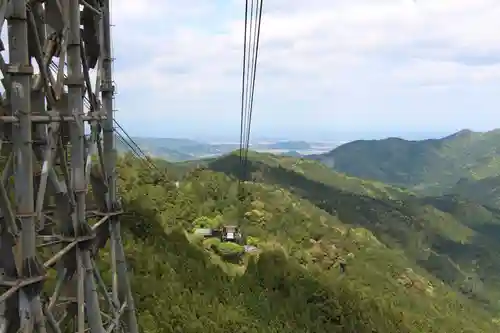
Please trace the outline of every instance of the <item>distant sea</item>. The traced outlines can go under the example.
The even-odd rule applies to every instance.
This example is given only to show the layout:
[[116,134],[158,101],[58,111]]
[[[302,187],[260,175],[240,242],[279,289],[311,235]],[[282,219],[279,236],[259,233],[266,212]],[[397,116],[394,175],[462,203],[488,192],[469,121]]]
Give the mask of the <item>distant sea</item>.
[[[337,146],[331,146],[333,147],[318,149],[298,150],[294,150],[297,152],[302,155],[322,154],[330,151],[336,147]],[[256,151],[264,153],[281,154],[289,152],[289,150],[285,149],[256,149]]]
[[[281,141],[303,141],[316,143],[324,145],[332,145],[337,146],[344,143],[357,140],[365,140],[382,139],[390,137],[397,137],[409,140],[422,140],[436,138],[441,138],[452,134],[460,130],[454,131],[358,131],[360,132],[352,131],[324,133],[292,133],[288,136],[283,136],[261,135],[256,134],[251,136],[251,143],[256,144],[261,143]],[[228,136],[228,137],[218,136],[220,137],[196,137],[198,141],[214,144],[239,144],[239,137]]]

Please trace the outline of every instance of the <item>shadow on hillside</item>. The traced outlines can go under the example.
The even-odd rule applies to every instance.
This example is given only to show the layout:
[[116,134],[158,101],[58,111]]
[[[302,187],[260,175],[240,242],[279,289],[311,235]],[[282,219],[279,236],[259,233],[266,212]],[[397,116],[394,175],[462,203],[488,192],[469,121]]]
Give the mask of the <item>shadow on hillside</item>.
[[[262,162],[251,160],[248,164],[249,172],[252,176],[253,181],[277,185],[309,201],[318,207],[339,218],[342,222],[356,226],[364,227],[375,233],[380,240],[391,246],[408,244],[411,240],[411,232],[416,226],[410,219],[401,217],[408,215],[404,210],[411,209],[390,201],[386,201],[367,196],[350,193],[307,178],[300,174],[282,167],[272,167]],[[241,176],[239,157],[235,155],[230,155],[212,162],[209,166],[212,170],[225,173],[236,178]]]
[[[441,239],[433,246],[440,252],[449,254],[450,258],[459,263],[464,262],[471,263],[476,261],[479,265],[480,276],[485,276],[489,280],[500,272],[500,263],[496,259],[500,251],[500,244],[498,240],[500,237],[500,210],[468,200],[460,199],[457,196],[451,195],[441,197],[429,197],[421,199],[421,203],[431,205],[442,211],[450,214],[467,227],[475,231],[475,235],[465,244],[454,242],[447,239]],[[500,279],[496,282],[500,284]]]
[[462,244],[440,237],[433,245],[433,253],[425,260],[419,260],[418,263],[427,269],[431,270],[436,276],[444,282],[455,287],[467,297],[476,301],[483,305],[487,309],[493,311],[498,311],[497,300],[498,296],[497,287],[500,281],[497,277],[500,270],[500,266],[497,261],[498,255],[498,246],[493,249],[480,240],[482,236],[478,236],[471,244]]
[[500,210],[496,208],[477,201],[462,198],[456,195],[447,194],[437,197],[433,196],[420,198],[418,201],[425,205],[431,205],[442,211],[452,215],[470,228],[485,235],[492,235],[489,233],[493,232],[494,237],[500,235]]
[[433,253],[425,260],[418,260],[419,264],[434,273],[436,277],[447,283],[456,287],[466,296],[482,304],[490,310],[498,310],[496,299],[499,295],[497,292],[500,281],[497,277],[500,272],[500,263],[497,259],[500,252],[500,244],[497,240],[500,236],[500,210],[472,201],[461,199],[455,195],[447,195],[438,197],[426,197],[419,200],[422,205],[429,205],[449,214],[476,233],[465,242],[454,241],[441,235],[436,235],[432,244]]

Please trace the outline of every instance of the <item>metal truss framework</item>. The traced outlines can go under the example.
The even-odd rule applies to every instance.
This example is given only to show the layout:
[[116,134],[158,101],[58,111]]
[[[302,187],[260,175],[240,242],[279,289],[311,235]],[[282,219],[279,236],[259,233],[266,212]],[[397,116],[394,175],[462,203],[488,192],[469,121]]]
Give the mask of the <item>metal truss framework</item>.
[[[3,91],[0,101],[0,140],[2,175],[0,184],[0,333],[62,332],[99,333],[118,331],[137,333],[138,329],[128,277],[118,218],[120,211],[116,190],[116,157],[113,127],[113,95],[110,18],[110,0],[0,0],[0,31],[7,20],[8,32],[8,46],[0,45],[3,54],[8,53],[8,62],[0,55]],[[98,252],[109,244],[109,262],[105,263],[109,279],[101,274],[96,264]],[[110,280],[111,288],[107,288],[104,280]]]

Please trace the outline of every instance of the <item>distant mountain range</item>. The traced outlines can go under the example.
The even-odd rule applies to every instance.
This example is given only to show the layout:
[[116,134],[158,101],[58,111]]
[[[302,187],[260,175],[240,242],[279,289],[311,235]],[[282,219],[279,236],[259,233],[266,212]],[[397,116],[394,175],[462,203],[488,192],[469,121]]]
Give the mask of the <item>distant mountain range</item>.
[[[239,143],[214,143],[197,141],[189,139],[133,137],[134,142],[146,153],[158,158],[173,162],[178,162],[194,160],[209,157],[216,157],[230,152],[239,149]],[[331,143],[296,141],[265,141],[251,144],[250,148],[255,151],[272,153],[280,155],[299,157],[311,154],[319,154],[328,152],[335,146]],[[129,147],[118,140],[117,147],[119,152],[125,152],[130,150]]]
[[408,188],[416,192],[433,195],[454,192],[453,188],[460,188],[463,193],[464,188],[474,186],[471,184],[482,179],[482,187],[487,183],[491,184],[495,183],[491,177],[500,177],[500,129],[487,132],[475,132],[468,130],[463,130],[443,138],[413,141],[397,138],[389,138],[381,140],[358,140],[340,146],[327,153],[308,156],[308,158],[319,160],[333,169],[351,176],[380,181],[385,183]]

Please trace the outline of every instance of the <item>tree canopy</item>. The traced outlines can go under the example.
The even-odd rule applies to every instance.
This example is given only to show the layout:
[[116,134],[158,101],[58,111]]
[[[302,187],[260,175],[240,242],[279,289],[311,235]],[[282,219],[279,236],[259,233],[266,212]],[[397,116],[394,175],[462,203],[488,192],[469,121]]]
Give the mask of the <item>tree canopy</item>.
[[[339,186],[326,179],[322,182],[307,171],[290,170],[280,162],[271,166],[259,157],[252,170],[253,181],[244,183],[246,198],[242,203],[237,198],[237,182],[233,175],[233,161],[223,157],[200,169],[163,163],[160,172],[149,171],[131,156],[123,156],[119,162],[120,188],[125,213],[122,218],[123,234],[141,328],[146,332],[348,332],[354,333],[375,332],[493,332],[499,329],[484,300],[469,299],[454,283],[445,283],[440,275],[416,259],[423,260],[421,248],[429,245],[427,238],[448,235],[457,243],[468,237],[469,228],[452,216],[428,204],[416,201],[409,192],[379,184],[365,182],[372,193],[361,193],[363,186],[351,179]],[[192,233],[193,227],[214,227],[227,224],[241,225],[247,244],[259,247],[257,252],[245,253],[234,244],[226,245],[215,239],[203,239]],[[225,257],[235,252],[239,254],[238,261]],[[456,222],[465,229],[453,232]],[[354,190],[349,192],[346,183]]]

